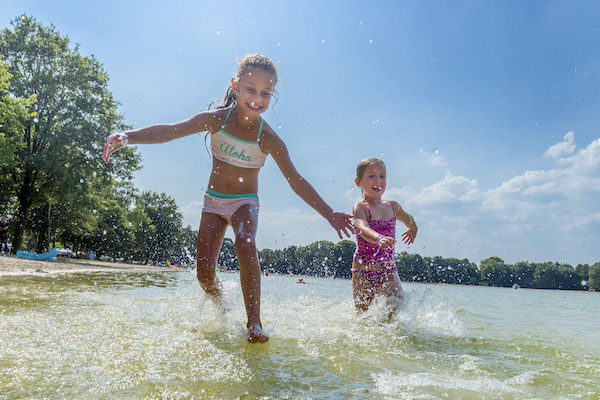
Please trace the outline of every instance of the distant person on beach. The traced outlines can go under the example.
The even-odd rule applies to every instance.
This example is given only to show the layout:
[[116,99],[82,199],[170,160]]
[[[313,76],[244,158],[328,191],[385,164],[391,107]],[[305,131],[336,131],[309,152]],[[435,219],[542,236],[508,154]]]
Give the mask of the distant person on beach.
[[8,233],[9,223],[7,218],[3,216],[3,217],[0,218],[0,252],[8,253],[9,251],[7,242],[8,238]]
[[247,337],[249,342],[264,342],[269,339],[263,330],[260,315],[260,280],[261,274],[255,239],[257,228],[259,204],[258,193],[258,174],[268,155],[272,156],[294,192],[326,219],[342,239],[342,233],[349,237],[352,230],[351,215],[334,211],[320,196],[305,178],[300,175],[291,160],[285,143],[262,118],[261,114],[267,110],[277,83],[277,72],[275,64],[267,56],[254,54],[243,58],[222,102],[216,109],[203,111],[188,120],[172,124],[154,125],[135,130],[113,134],[107,137],[102,157],[108,163],[110,154],[127,144],[162,143],[199,132],[206,132],[210,138],[212,154],[212,169],[204,199],[204,203],[197,241],[197,277],[202,288],[219,306],[223,306],[222,289],[216,275],[216,264],[227,226],[231,225],[235,234],[235,251],[240,263],[240,277],[247,317]]
[[354,300],[357,311],[362,312],[368,309],[376,295],[384,296],[387,300],[390,308],[390,317],[395,313],[402,302],[403,297],[401,284],[395,263],[395,230],[396,220],[403,222],[409,230],[402,234],[402,241],[408,245],[414,242],[418,229],[413,217],[404,211],[396,201],[381,199],[386,189],[386,167],[382,160],[375,158],[368,158],[363,160],[357,165],[355,183],[362,190],[363,199],[353,205],[353,209],[357,246],[354,256],[351,270]]

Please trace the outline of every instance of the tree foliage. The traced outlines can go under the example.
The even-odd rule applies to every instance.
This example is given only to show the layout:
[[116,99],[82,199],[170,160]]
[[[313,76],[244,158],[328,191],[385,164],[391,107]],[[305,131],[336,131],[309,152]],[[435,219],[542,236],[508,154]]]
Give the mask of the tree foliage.
[[60,35],[52,25],[44,26],[34,18],[23,15],[12,21],[13,29],[4,29],[0,34],[0,56],[6,64],[6,70],[9,75],[8,95],[16,99],[23,99],[21,103],[26,109],[19,112],[10,129],[4,133],[11,145],[10,151],[11,157],[3,166],[2,175],[9,178],[2,181],[9,184],[7,190],[8,196],[15,198],[16,218],[13,237],[13,253],[20,248],[32,208],[41,207],[47,211],[34,214],[39,220],[29,226],[38,228],[39,251],[47,246],[50,210],[53,205],[64,203],[66,198],[77,196],[81,198],[89,197],[94,190],[90,182],[104,184],[115,179],[130,179],[132,171],[137,168],[139,161],[131,149],[124,149],[109,168],[104,167],[99,156],[104,138],[112,132],[125,127],[117,110],[117,103],[108,89],[108,76],[94,56],[82,56],[77,45],[71,46],[68,38]]

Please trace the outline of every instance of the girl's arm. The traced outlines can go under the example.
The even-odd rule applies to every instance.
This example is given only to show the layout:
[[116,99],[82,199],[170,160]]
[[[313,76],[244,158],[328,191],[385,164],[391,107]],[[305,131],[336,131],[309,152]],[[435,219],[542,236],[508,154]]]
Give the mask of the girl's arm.
[[220,110],[213,110],[211,111],[204,111],[187,120],[172,124],[164,124],[154,125],[134,130],[113,134],[107,137],[104,147],[102,157],[107,164],[111,154],[125,145],[130,144],[145,144],[162,143],[203,131],[214,131],[220,126],[224,111]]
[[282,140],[274,133],[270,127],[265,126],[261,138],[261,150],[272,155],[279,168],[294,192],[328,221],[337,232],[341,240],[343,232],[348,238],[353,230],[351,220],[352,216],[348,214],[334,211],[320,196],[308,181],[301,176],[291,161],[287,148]]
[[402,234],[402,238],[405,244],[412,244],[415,239],[417,234],[418,228],[414,219],[411,215],[405,212],[402,208],[397,202],[393,201],[396,212],[396,219],[401,221],[407,226],[408,230]]
[[367,220],[368,218],[364,206],[359,202],[353,206],[354,223],[356,232],[359,233],[362,238],[371,243],[376,244],[381,248],[387,248],[395,245],[396,240],[391,237],[382,235],[369,227]]

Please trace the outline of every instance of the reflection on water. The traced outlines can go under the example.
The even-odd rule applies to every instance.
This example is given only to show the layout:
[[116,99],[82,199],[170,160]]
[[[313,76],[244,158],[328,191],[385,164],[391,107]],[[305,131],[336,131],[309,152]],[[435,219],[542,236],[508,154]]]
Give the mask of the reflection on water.
[[[297,285],[292,277],[271,276],[263,278],[263,323],[272,340],[267,344],[251,345],[245,341],[244,314],[237,274],[221,274],[233,311],[220,316],[201,292],[192,272],[135,272],[122,272],[2,277],[0,281],[0,399],[27,398],[120,398],[292,399],[523,398],[591,397],[600,390],[595,378],[600,372],[599,322],[580,317],[592,314],[600,305],[600,295],[593,294],[405,284],[409,300],[393,323],[381,323],[385,311],[380,303],[360,319],[354,313],[349,280],[308,279],[308,285]],[[556,328],[556,320],[564,322],[562,329]]]

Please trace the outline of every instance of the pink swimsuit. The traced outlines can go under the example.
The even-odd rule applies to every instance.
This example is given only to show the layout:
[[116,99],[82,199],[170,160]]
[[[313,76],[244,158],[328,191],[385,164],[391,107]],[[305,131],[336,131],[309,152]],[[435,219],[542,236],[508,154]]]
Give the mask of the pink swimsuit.
[[[358,264],[365,265],[387,267],[379,270],[368,270],[352,268],[351,270],[364,276],[373,285],[377,285],[381,277],[390,272],[398,270],[395,264],[396,258],[393,246],[385,249],[380,248],[377,244],[370,243],[357,233],[357,247],[354,255],[354,259]],[[366,203],[363,203],[369,214],[368,223],[369,227],[381,235],[388,236],[395,238],[396,213],[392,202],[386,202],[391,206],[394,212],[394,216],[387,219],[379,220],[370,218],[370,211]]]

